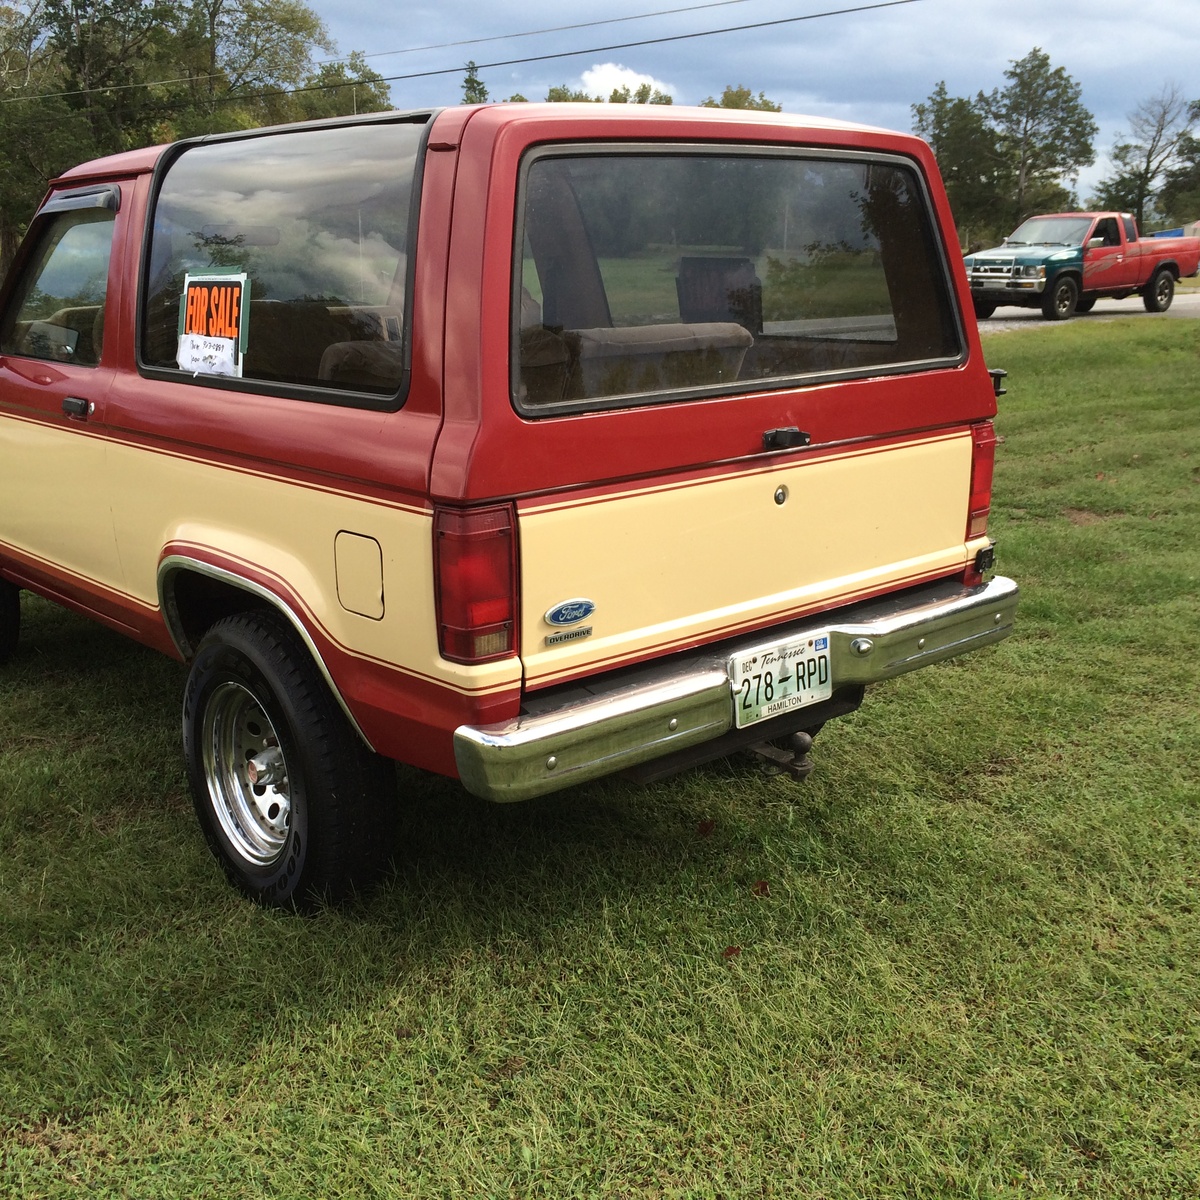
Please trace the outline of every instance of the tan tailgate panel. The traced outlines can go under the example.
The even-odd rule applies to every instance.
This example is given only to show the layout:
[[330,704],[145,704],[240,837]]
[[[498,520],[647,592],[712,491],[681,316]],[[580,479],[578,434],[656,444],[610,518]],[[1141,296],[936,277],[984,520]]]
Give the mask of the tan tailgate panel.
[[[627,660],[731,634],[957,568],[968,562],[965,528],[973,446],[967,431],[899,445],[572,500],[534,503],[521,507],[522,651],[527,686],[545,686],[585,670],[603,670]],[[555,631],[544,616],[555,605],[578,596],[594,601],[595,612],[575,628],[592,628],[589,636],[548,646]],[[780,488],[787,490],[783,504],[775,499]]]

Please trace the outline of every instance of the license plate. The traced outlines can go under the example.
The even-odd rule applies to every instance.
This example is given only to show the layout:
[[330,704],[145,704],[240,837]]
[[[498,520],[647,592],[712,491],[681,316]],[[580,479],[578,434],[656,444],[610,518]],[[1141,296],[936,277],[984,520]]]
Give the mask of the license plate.
[[832,680],[828,632],[820,631],[802,638],[791,639],[756,653],[734,655],[729,666],[735,709],[735,725],[740,728],[831,698]]

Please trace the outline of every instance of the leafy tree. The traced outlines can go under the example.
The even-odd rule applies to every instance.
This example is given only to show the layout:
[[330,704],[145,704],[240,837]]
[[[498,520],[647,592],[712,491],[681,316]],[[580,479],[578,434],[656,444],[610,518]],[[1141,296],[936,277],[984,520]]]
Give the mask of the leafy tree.
[[998,131],[991,126],[979,106],[964,98],[950,97],[942,80],[926,102],[912,105],[914,131],[929,143],[938,161],[962,240],[969,245],[978,239],[994,240],[1008,231],[1008,223],[999,217],[997,199],[1009,190],[1013,174]]
[[[1178,147],[1176,165],[1167,170],[1164,184],[1157,198],[1158,207],[1169,224],[1179,224],[1200,219],[1200,137],[1188,133],[1182,138]],[[1194,101],[1189,108],[1192,121],[1200,122],[1200,101]]]
[[482,104],[487,102],[489,97],[486,86],[477,74],[476,63],[472,60],[465,65],[465,76],[462,84],[463,98],[461,104]]
[[[614,88],[607,99],[607,103],[623,103],[669,105],[673,103],[673,97],[655,88],[648,82],[644,82],[634,89],[627,84]],[[604,96],[594,96],[581,89],[571,89],[566,84],[550,87],[546,98],[547,102],[569,102],[602,103],[606,102]]]
[[308,118],[382,109],[391,106],[386,83],[366,66],[361,54],[315,67],[312,55],[334,50],[323,23],[302,0],[19,0],[0,7],[0,149],[0,266],[7,268],[24,225],[51,178],[78,161],[174,138]]
[[1129,115],[1131,140],[1117,143],[1111,152],[1116,171],[1098,185],[1095,202],[1098,207],[1134,212],[1140,227],[1144,222],[1148,208],[1168,169],[1176,164],[1182,144],[1197,119],[1196,106],[1188,105],[1176,83],[1166,83],[1158,94],[1139,103]]
[[582,90],[570,89],[567,84],[549,87],[546,98],[547,102],[593,102],[598,103],[603,101],[603,97],[595,97]]
[[161,77],[158,68],[170,62],[170,47],[180,14],[158,0],[46,0],[40,11],[40,31],[60,77],[60,91],[69,93],[68,106],[83,113],[91,129],[92,140],[98,153],[112,153],[146,142],[155,117],[154,98],[146,84]]
[[1060,67],[1052,69],[1048,55],[1036,46],[1024,59],[1012,61],[1005,75],[1008,85],[989,94],[979,93],[977,106],[990,119],[1001,136],[1015,172],[1010,218],[1014,223],[1027,216],[1038,206],[1030,202],[1048,184],[1057,186],[1094,161],[1093,140],[1099,128],[1081,100],[1081,87]]
[[702,107],[778,112],[782,111],[782,106],[768,99],[761,90],[755,98],[750,88],[740,85],[726,85],[719,100],[710,96],[700,103]]
[[52,94],[63,89],[54,58],[46,48],[40,9],[32,6],[21,8],[0,7],[0,273],[6,271],[15,254],[24,227],[51,178],[73,163],[92,155],[89,125],[70,109],[64,99]]
[[627,84],[613,89],[609,99],[609,103],[623,103],[669,105],[673,104],[673,97],[653,87],[649,82],[643,82],[636,90],[632,90]]
[[306,78],[293,100],[304,120],[343,115],[387,111],[392,107],[389,87],[380,75],[367,67],[363,53],[357,51],[351,53],[345,61],[326,62]]
[[[310,115],[311,106],[292,90],[320,82],[322,68],[313,69],[313,54],[317,49],[330,54],[334,47],[322,22],[301,0],[189,0],[189,6],[178,11],[178,32],[172,49],[182,83],[161,107],[165,113],[156,132],[158,140],[298,120]],[[344,113],[353,111],[354,96],[346,92]],[[336,115],[327,104],[311,115]]]

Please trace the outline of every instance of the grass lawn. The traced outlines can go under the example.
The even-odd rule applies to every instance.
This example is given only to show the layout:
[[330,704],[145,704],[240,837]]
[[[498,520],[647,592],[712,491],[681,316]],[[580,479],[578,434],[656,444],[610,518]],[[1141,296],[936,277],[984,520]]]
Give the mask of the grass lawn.
[[524,806],[488,807],[448,783],[401,772],[409,834],[392,880],[373,898],[308,919],[258,911],[227,888],[192,819],[178,748],[182,668],[27,596],[22,649],[0,676],[0,1192],[2,1197],[591,1197],[1071,1197],[1173,1199],[1200,1194],[1200,322],[1145,321],[1057,325],[985,340],[990,364],[1008,368],[992,519],[1000,569],[1024,587],[1018,634],[999,647],[886,684],[816,741],[817,772],[802,786],[760,774],[743,760],[720,763],[644,790],[614,780]]

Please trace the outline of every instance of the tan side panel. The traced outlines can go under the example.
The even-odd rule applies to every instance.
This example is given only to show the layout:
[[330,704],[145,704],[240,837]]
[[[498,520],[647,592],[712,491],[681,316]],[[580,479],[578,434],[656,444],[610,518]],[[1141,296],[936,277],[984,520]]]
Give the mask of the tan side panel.
[[[162,547],[172,543],[196,545],[253,566],[257,572],[286,582],[316,623],[345,649],[463,691],[478,693],[513,686],[521,674],[516,659],[470,668],[443,661],[438,653],[434,605],[431,515],[350,495],[115,443],[109,450],[114,479],[121,482],[113,504],[117,537],[130,589],[139,599],[157,605],[157,569]],[[334,543],[345,532],[379,543],[382,560],[384,611],[378,618],[349,612],[339,600]]]
[[0,418],[0,539],[33,556],[83,579],[120,591],[122,582],[110,511],[107,502],[106,441],[86,432],[13,417]]
[[[964,542],[972,447],[968,433],[889,448],[569,504],[546,505],[521,513],[522,643],[527,683],[545,683],[590,664],[600,670],[628,657],[667,649],[797,613],[966,563],[968,550]],[[543,616],[556,602],[584,596],[596,604],[590,637],[547,647],[545,638],[553,633]],[[788,493],[782,505],[774,497],[781,487]]]

